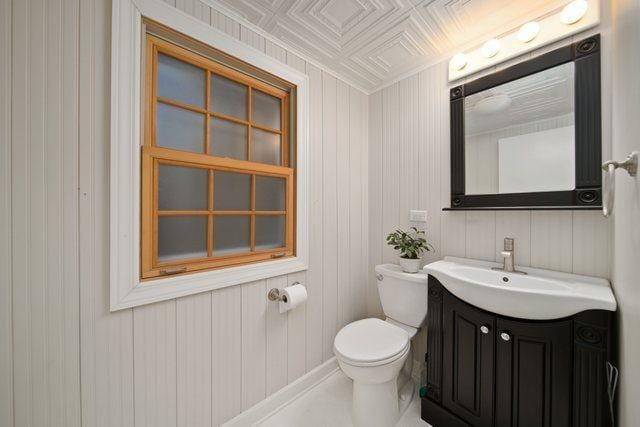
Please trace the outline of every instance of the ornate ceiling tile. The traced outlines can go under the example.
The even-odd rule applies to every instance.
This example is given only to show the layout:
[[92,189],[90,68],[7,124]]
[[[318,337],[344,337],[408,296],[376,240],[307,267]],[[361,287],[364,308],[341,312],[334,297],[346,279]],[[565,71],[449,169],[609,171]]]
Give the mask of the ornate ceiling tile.
[[272,36],[367,91],[371,91],[418,68],[428,66],[456,52],[482,43],[486,38],[497,36],[566,3],[568,0],[202,0],[258,27]]

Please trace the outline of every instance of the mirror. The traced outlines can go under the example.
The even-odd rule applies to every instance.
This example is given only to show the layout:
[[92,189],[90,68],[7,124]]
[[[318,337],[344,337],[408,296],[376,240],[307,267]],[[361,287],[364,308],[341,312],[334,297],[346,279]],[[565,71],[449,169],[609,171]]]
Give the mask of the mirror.
[[465,98],[465,184],[466,194],[492,194],[573,190],[575,186],[574,63],[570,62],[474,94]]
[[571,209],[581,207],[597,209],[600,205],[601,172],[600,73],[599,36],[593,37],[558,49],[463,85],[451,89],[451,209],[490,208],[512,207],[525,209],[530,207],[561,208]]

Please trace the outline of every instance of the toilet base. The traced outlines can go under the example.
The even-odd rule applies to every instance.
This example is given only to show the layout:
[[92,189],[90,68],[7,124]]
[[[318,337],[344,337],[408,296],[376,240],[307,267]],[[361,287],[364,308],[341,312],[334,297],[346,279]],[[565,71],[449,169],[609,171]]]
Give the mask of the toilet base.
[[399,405],[397,385],[395,377],[393,380],[377,384],[362,384],[354,381],[353,388],[353,392],[352,415],[354,426],[359,427],[389,427],[395,425],[399,417]]
[[376,427],[387,427],[394,426],[405,411],[410,405],[414,396],[414,384],[410,376],[407,378],[404,371],[396,378],[384,383],[374,384],[365,384],[354,381],[353,386],[352,419],[355,427],[363,427],[367,426]]

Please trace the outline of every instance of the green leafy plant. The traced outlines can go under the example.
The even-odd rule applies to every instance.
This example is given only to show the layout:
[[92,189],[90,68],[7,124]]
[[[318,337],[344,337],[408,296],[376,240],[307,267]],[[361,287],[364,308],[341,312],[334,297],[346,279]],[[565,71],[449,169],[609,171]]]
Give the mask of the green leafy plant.
[[416,227],[411,227],[410,231],[397,230],[394,232],[389,234],[386,239],[388,245],[393,246],[395,250],[400,251],[402,258],[411,259],[418,259],[423,252],[434,250],[433,246],[428,243],[424,237],[426,232],[417,229]]

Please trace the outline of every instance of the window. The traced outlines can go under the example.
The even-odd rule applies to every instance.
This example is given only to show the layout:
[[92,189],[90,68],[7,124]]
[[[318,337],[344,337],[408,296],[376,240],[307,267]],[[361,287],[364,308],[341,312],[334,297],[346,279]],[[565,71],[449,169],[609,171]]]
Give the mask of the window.
[[141,278],[146,279],[294,256],[294,172],[289,127],[289,117],[291,97],[288,91],[153,35],[146,35],[144,141],[141,158]]

